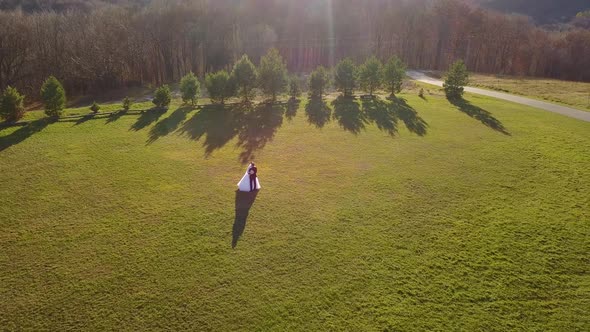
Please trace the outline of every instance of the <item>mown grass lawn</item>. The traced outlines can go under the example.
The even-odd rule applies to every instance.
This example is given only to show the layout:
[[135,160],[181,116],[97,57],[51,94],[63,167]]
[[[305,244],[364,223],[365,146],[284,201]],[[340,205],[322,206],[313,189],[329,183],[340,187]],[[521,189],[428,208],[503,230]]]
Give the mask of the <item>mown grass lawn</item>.
[[[585,111],[590,111],[590,83],[531,77],[521,77],[498,75],[470,73],[469,78],[469,86],[475,87],[528,97],[534,99],[555,103]],[[429,71],[428,74],[439,79],[444,79],[445,73],[438,71]]]
[[512,77],[508,76],[498,76],[478,74],[470,75],[470,85],[477,87],[526,96],[536,99],[557,103],[576,108],[581,110],[590,111],[590,83],[582,82],[575,82],[550,79],[533,78],[529,77],[525,78]]
[[[0,299],[0,325],[3,330],[230,330],[487,331],[586,331],[590,329],[590,171],[590,123],[483,97],[468,95],[468,102],[455,106],[439,96],[401,95],[407,101],[395,104],[339,100],[327,104],[303,102],[298,109],[275,107],[191,110],[175,102],[166,114],[152,112],[53,123],[35,122],[29,127],[0,130]],[[256,160],[263,189],[256,195],[236,194],[236,186],[249,159]]]

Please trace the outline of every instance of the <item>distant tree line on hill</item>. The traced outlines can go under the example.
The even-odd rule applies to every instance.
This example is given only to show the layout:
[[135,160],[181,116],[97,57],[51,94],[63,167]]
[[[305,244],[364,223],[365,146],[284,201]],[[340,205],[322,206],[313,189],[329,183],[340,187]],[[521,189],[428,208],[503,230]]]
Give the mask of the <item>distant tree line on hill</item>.
[[590,29],[590,10],[588,10],[581,12],[577,13],[576,17],[572,20],[572,22],[573,26],[584,29]]
[[[190,71],[201,77],[220,70],[228,70],[245,53],[255,64],[269,48],[275,47],[284,58],[288,69],[293,72],[308,72],[320,65],[331,68],[341,59],[348,57],[360,64],[373,55],[382,62],[397,54],[410,68],[444,70],[457,59],[462,59],[470,71],[590,81],[590,30],[574,29],[564,32],[550,32],[537,27],[524,17],[501,14],[480,9],[456,0],[429,1],[379,0],[360,2],[353,0],[301,0],[297,1],[275,0],[196,0],[192,1],[153,1],[144,6],[133,6],[140,2],[124,1],[125,5],[101,5],[89,11],[44,12],[24,13],[20,11],[0,11],[0,90],[12,85],[28,96],[35,97],[46,78],[53,75],[61,81],[70,95],[74,95],[124,86],[177,82]],[[210,84],[225,84],[222,73],[209,79]]]
[[[507,13],[514,13],[529,16],[537,23],[546,25],[556,23],[564,24],[570,21],[578,12],[590,9],[590,5],[587,0],[476,0],[462,0],[468,3],[477,5]],[[19,9],[29,13],[33,12],[52,11],[61,12],[75,10],[89,12],[105,5],[114,4],[134,8],[139,8],[148,4],[163,0],[0,0],[0,10],[12,10]],[[361,1],[370,2],[376,0],[357,0],[356,3],[360,7],[366,4]],[[186,2],[196,2],[199,0],[182,0]],[[272,0],[275,1],[290,1],[288,0]]]
[[516,13],[532,17],[538,24],[548,24],[562,22],[569,22],[580,10],[590,9],[590,2],[587,0],[475,0],[486,7],[509,13]]
[[12,10],[19,9],[27,13],[36,12],[51,11],[62,12],[75,10],[89,12],[101,6],[109,4],[114,4],[126,6],[135,6],[137,7],[145,5],[151,2],[151,0],[0,0],[0,10]]

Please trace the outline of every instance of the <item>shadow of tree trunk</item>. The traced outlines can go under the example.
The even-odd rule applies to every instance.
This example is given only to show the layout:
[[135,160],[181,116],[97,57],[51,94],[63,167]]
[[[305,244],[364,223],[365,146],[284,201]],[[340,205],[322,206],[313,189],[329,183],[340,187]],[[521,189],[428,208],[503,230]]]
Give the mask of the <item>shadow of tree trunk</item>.
[[238,139],[236,146],[242,150],[239,157],[240,161],[244,163],[252,160],[256,152],[262,150],[274,137],[277,131],[282,125],[286,105],[278,104],[268,104],[254,105],[250,103],[242,103],[237,105],[225,106],[217,105],[205,106],[191,118],[183,124],[179,130],[179,135],[185,135],[192,139],[197,141],[205,137],[203,144],[206,156],[223,147],[237,135]]
[[268,142],[272,141],[277,131],[283,125],[283,116],[285,109],[284,105],[272,104],[261,104],[242,113],[244,115],[239,119],[242,120],[238,136],[238,141],[237,146],[241,148],[240,161],[245,163],[254,159],[255,153],[263,149]]
[[406,100],[401,98],[393,97],[388,101],[384,101],[377,98],[366,98],[362,100],[363,111],[367,116],[368,120],[375,123],[379,129],[387,133],[391,136],[395,136],[398,132],[400,119],[409,131],[420,136],[426,135],[428,126],[425,120],[420,117],[414,108],[407,104]]
[[428,125],[426,121],[418,115],[417,111],[407,103],[405,99],[401,98],[394,98],[391,104],[392,110],[396,115],[404,124],[409,131],[420,136],[425,136],[427,132]]
[[486,126],[492,129],[502,133],[506,135],[510,135],[510,134],[503,125],[502,123],[489,112],[481,108],[462,98],[455,99],[449,99],[449,102],[458,108],[462,112],[475,119],[479,121]]
[[10,134],[6,136],[0,137],[0,151],[4,151],[6,149],[10,147],[18,144],[22,142],[36,133],[40,132],[50,124],[56,122],[56,119],[48,118],[44,118],[39,120],[34,121],[18,129]]
[[395,136],[398,131],[398,119],[396,115],[392,110],[387,103],[381,100],[372,98],[366,98],[362,100],[363,113],[364,111],[370,121],[375,123],[379,129],[387,133],[391,136]]
[[358,103],[353,97],[339,96],[331,103],[334,108],[334,111],[333,115],[343,129],[357,135],[364,129],[367,122],[366,114],[360,110],[360,107]]
[[331,118],[332,110],[328,106],[324,100],[318,97],[311,97],[308,101],[305,108],[305,112],[309,123],[321,129],[329,122]]
[[92,113],[85,115],[79,119],[75,122],[74,126],[77,126],[82,124],[95,118],[96,114]]
[[137,131],[141,130],[148,126],[159,119],[163,114],[167,112],[167,109],[163,108],[154,108],[142,112],[140,116],[135,123],[131,126],[130,130]]
[[193,140],[197,141],[204,137],[203,145],[205,149],[205,155],[208,156],[216,150],[224,146],[238,134],[240,126],[240,122],[239,118],[243,116],[243,111],[239,106],[235,109],[231,109],[232,106],[216,105],[210,105],[202,108],[183,124],[179,130],[179,135],[184,135]]
[[147,143],[150,144],[154,142],[161,137],[165,136],[176,130],[179,126],[186,118],[187,114],[193,110],[194,108],[190,106],[185,106],[179,108],[173,112],[170,116],[158,122],[155,126],[151,128],[148,139]]
[[121,110],[117,112],[110,115],[108,118],[106,122],[106,124],[109,124],[118,120],[122,117],[127,114],[127,111],[123,110]]

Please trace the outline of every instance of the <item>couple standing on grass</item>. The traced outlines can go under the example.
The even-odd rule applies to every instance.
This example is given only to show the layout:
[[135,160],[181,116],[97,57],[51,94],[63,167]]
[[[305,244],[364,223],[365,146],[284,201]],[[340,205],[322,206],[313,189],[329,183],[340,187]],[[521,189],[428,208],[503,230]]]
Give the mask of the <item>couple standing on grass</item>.
[[257,175],[257,168],[252,161],[248,166],[247,170],[243,177],[238,184],[238,191],[248,192],[252,192],[261,188]]

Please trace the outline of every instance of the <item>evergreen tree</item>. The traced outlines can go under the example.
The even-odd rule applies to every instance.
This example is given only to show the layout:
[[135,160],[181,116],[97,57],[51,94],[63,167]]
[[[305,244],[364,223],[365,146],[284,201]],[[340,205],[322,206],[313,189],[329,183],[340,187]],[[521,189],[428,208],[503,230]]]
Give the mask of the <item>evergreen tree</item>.
[[312,98],[322,98],[326,88],[329,83],[329,77],[328,72],[323,66],[319,66],[312,72],[309,81],[309,88],[310,94]]
[[25,96],[20,94],[17,90],[18,89],[8,86],[0,97],[0,118],[4,119],[5,121],[12,122],[20,120],[24,115],[24,100]]
[[288,80],[288,73],[286,65],[283,59],[276,48],[271,48],[266,55],[261,58],[260,66],[258,72],[258,84],[264,94],[271,97],[274,102],[276,99],[276,95],[286,91]]
[[468,77],[469,75],[465,64],[461,59],[452,64],[448,72],[447,73],[445,81],[443,85],[447,98],[452,99],[456,99],[462,97],[464,90],[464,86],[468,85]]
[[366,60],[366,61],[361,67],[359,77],[360,84],[363,89],[369,93],[369,95],[373,96],[373,92],[378,89],[382,86],[383,78],[383,67],[381,63],[377,58],[373,56]]
[[190,100],[192,106],[194,106],[200,94],[200,84],[196,76],[191,72],[190,72],[182,78],[180,84],[180,89],[182,97],[183,102],[187,104]]
[[133,103],[131,99],[129,97],[125,97],[122,104],[124,111],[129,111]]
[[389,93],[393,97],[402,90],[403,80],[406,74],[406,66],[398,57],[394,56],[389,59],[387,63],[384,67],[383,73],[384,83]]
[[61,83],[53,76],[50,76],[44,83],[41,89],[41,97],[43,101],[46,115],[52,117],[59,116],[65,107],[66,103],[66,96],[65,91]]
[[234,80],[238,95],[241,96],[243,101],[246,102],[250,101],[255,95],[254,89],[256,88],[257,80],[257,72],[255,67],[250,60],[247,55],[243,55],[239,61],[235,64],[231,75],[233,80]]
[[92,106],[91,104],[90,110],[94,113],[98,113],[99,109],[100,111],[100,106],[95,102],[93,102]]
[[171,101],[171,93],[170,89],[167,85],[163,85],[156,90],[152,101],[156,107],[161,108],[168,107]]
[[354,90],[357,86],[358,75],[358,71],[356,66],[350,58],[346,58],[338,63],[335,69],[334,78],[334,84],[337,90],[341,92],[344,96],[349,97],[353,95]]
[[292,76],[289,81],[289,94],[292,99],[296,99],[300,97],[302,93],[301,91],[300,84],[298,77],[294,76]]
[[213,103],[217,103],[224,104],[225,100],[235,95],[235,85],[230,76],[224,69],[215,73],[211,73],[207,74],[205,81],[205,86],[210,98]]

